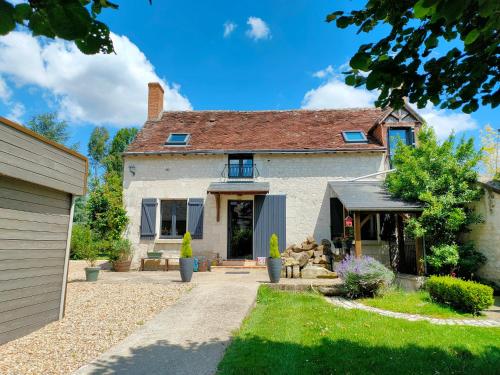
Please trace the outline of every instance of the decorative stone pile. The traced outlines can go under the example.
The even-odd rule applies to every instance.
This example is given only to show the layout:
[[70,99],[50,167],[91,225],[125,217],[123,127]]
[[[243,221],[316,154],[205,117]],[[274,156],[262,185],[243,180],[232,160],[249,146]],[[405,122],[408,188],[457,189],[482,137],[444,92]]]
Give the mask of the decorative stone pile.
[[305,241],[298,245],[295,244],[288,247],[282,254],[283,264],[282,273],[282,277],[291,278],[332,278],[337,277],[335,273],[330,271],[331,267],[331,258],[332,254],[330,241],[323,239],[320,246],[312,236],[308,236]]

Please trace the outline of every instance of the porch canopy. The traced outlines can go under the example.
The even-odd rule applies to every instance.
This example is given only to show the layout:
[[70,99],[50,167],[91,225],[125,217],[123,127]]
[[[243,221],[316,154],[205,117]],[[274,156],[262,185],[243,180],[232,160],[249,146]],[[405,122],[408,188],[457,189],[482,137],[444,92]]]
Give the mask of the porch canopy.
[[407,212],[422,211],[422,205],[418,203],[408,202],[391,197],[383,185],[383,182],[375,181],[330,181],[329,185],[347,210],[352,211],[380,211]]
[[[343,205],[345,211],[353,212],[354,220],[354,227],[355,253],[357,257],[362,255],[361,227],[366,223],[369,218],[368,216],[361,222],[361,213],[371,215],[382,212],[389,213],[395,213],[399,217],[403,218],[405,213],[419,214],[423,209],[422,203],[414,202],[408,202],[391,197],[381,181],[330,181],[329,185],[337,197]],[[421,239],[417,239],[415,243],[415,251],[416,269],[418,274],[422,273],[420,260],[423,255],[423,245]],[[402,226],[402,219],[400,223]]]
[[215,195],[216,203],[216,219],[218,223],[220,220],[220,194],[235,195],[248,195],[265,194],[269,193],[270,186],[268,182],[258,182],[250,181],[248,182],[213,182],[208,186],[207,192]]

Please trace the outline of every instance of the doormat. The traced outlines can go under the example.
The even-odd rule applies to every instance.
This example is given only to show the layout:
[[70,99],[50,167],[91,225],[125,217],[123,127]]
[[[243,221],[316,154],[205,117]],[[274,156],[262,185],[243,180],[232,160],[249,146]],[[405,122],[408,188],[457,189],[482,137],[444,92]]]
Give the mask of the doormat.
[[226,271],[225,274],[248,274],[251,272],[247,271]]

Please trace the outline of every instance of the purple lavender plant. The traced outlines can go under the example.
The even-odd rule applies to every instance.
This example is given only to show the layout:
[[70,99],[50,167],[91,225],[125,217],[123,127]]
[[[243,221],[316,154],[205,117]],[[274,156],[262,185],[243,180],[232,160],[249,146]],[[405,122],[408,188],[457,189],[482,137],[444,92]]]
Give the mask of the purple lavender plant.
[[372,296],[378,293],[384,288],[390,285],[394,279],[394,273],[372,257],[364,256],[357,258],[354,256],[348,256],[336,267],[336,271],[340,278],[343,280],[347,295],[351,298],[356,298],[364,296]]

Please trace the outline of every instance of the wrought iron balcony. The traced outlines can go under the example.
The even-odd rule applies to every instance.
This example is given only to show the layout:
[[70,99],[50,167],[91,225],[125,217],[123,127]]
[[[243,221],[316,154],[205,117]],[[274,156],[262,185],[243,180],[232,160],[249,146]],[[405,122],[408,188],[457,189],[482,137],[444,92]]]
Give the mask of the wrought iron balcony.
[[245,180],[254,179],[260,175],[258,170],[256,164],[246,165],[237,165],[225,164],[224,168],[221,173],[221,177],[227,179],[236,180],[240,179]]

